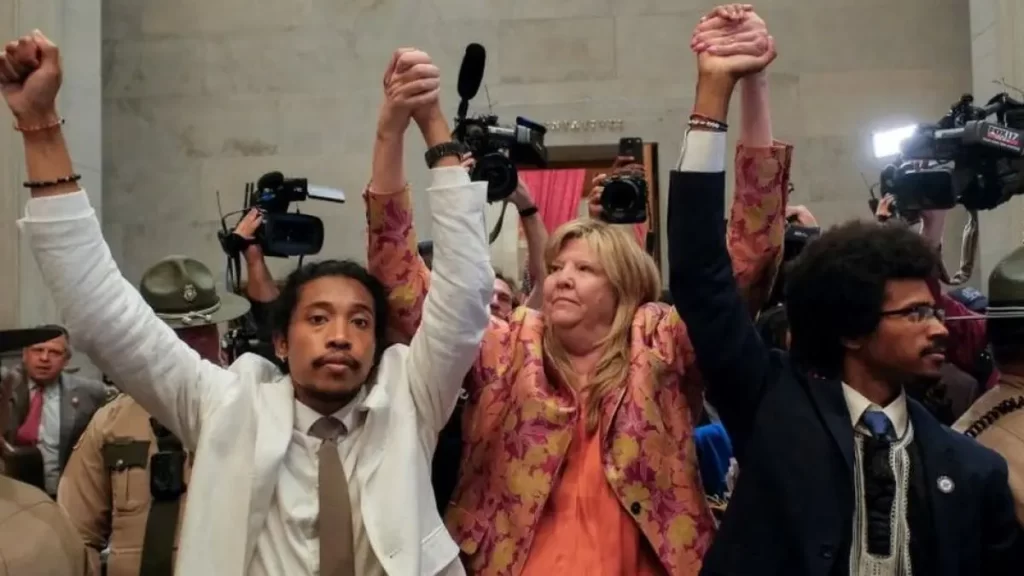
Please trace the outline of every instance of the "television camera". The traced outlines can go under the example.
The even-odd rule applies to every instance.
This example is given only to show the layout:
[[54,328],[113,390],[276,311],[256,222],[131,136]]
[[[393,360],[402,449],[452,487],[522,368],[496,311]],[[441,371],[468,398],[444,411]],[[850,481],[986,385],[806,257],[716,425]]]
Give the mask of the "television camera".
[[[943,268],[941,280],[951,285],[960,285],[970,279],[973,269],[979,231],[978,211],[994,209],[1016,195],[1024,193],[1024,182],[1021,178],[1024,162],[1024,105],[1002,92],[990,99],[984,107],[976,107],[972,94],[965,94],[937,124],[918,126],[913,135],[901,144],[899,163],[887,166],[882,170],[879,185],[882,196],[893,194],[893,215],[912,223],[920,220],[921,212],[927,210],[947,210],[960,203],[969,211],[969,219],[963,233],[959,271],[952,276]],[[987,120],[994,116],[995,122]]]
[[[949,209],[960,203],[969,211],[994,209],[1014,195],[1024,192],[1020,173],[1024,165],[1024,105],[1003,93],[992,98],[985,107],[975,107],[973,95],[964,95],[938,123],[918,126],[914,134],[901,144],[899,163],[886,166],[881,173],[880,186],[882,195],[892,194],[895,198],[894,209],[904,220],[915,221],[922,210]],[[986,120],[995,115],[995,122]]]
[[487,201],[494,202],[505,200],[513,193],[518,185],[518,173],[515,164],[525,164],[542,168],[547,166],[547,149],[544,143],[545,127],[522,117],[517,117],[514,125],[501,125],[496,115],[490,114],[473,117],[467,116],[469,101],[476,96],[482,81],[486,58],[486,51],[482,45],[473,43],[467,46],[458,77],[458,91],[460,99],[453,138],[467,147],[475,159],[475,164],[470,173],[471,180],[488,182]]
[[[241,295],[241,254],[251,245],[260,245],[263,256],[281,258],[296,256],[301,258],[319,253],[324,241],[324,222],[316,216],[288,210],[291,205],[311,198],[338,203],[345,203],[345,194],[339,190],[310,185],[306,178],[287,178],[280,172],[271,172],[261,176],[257,183],[246,183],[242,209],[222,216],[218,239],[227,257],[226,284],[230,291]],[[221,346],[232,361],[244,352],[253,352],[277,362],[273,352],[265,313],[258,313],[266,307],[253,302],[252,312],[233,323],[222,339]],[[242,218],[251,210],[258,210],[262,215],[262,222],[252,239],[244,238],[227,226],[227,218],[240,213]]]

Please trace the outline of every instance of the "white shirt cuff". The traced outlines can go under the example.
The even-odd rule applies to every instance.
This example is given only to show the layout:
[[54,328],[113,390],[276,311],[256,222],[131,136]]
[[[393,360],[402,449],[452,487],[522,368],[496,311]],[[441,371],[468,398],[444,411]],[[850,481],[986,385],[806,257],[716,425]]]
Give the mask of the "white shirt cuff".
[[23,220],[29,222],[38,222],[70,220],[89,217],[94,213],[86,191],[83,189],[72,193],[35,198],[30,199],[26,204]]
[[697,130],[689,130],[685,135],[679,161],[676,168],[678,171],[687,172],[716,173],[725,171],[725,160],[727,139],[725,132],[717,132]]

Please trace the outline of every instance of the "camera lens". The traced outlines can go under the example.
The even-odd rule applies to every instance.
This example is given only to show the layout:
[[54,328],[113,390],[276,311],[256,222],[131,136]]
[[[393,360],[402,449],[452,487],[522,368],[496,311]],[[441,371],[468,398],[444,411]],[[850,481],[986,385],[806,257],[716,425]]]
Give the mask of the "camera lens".
[[627,178],[608,181],[605,185],[601,195],[601,201],[605,210],[610,211],[627,211],[633,208],[641,198],[641,192],[633,181]]
[[518,184],[517,169],[504,155],[495,152],[487,154],[478,159],[470,175],[473,181],[486,181],[488,185],[487,198],[489,202],[501,201],[509,197],[515,190]]

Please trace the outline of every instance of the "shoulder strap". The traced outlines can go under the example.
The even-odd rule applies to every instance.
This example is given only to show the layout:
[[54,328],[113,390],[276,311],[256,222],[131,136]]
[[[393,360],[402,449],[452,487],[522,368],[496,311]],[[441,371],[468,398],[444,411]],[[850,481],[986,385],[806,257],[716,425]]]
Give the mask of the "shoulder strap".
[[975,439],[978,436],[1002,417],[1022,409],[1024,409],[1024,396],[1017,396],[1017,397],[1005,399],[977,419],[965,430],[964,434]]

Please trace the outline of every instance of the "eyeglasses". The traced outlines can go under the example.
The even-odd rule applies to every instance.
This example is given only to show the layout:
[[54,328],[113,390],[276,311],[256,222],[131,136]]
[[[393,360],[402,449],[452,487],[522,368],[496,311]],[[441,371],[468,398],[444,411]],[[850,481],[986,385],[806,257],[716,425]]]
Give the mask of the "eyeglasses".
[[881,317],[902,317],[914,322],[923,322],[932,319],[936,319],[940,322],[944,322],[946,318],[945,310],[932,305],[917,305],[895,310],[881,312]]

